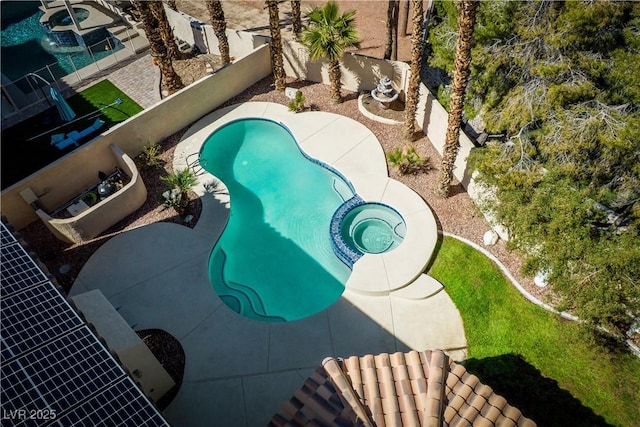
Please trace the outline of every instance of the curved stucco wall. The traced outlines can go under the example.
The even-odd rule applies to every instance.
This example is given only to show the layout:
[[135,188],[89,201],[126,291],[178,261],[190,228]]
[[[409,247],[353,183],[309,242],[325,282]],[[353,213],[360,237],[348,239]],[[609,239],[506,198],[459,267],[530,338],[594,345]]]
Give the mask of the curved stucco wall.
[[147,191],[143,181],[132,159],[119,148],[111,144],[110,150],[118,167],[132,179],[124,187],[105,199],[76,216],[70,218],[60,219],[53,218],[40,209],[35,212],[58,239],[74,243],[79,243],[97,236],[101,233],[141,207],[147,199]]

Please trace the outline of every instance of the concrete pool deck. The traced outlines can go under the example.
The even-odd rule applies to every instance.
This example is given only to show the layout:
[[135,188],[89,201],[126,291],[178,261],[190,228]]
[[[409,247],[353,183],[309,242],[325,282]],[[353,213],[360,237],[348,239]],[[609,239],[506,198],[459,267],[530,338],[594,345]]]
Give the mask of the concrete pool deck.
[[[167,223],[157,223],[135,229],[112,238],[95,253],[80,272],[71,291],[71,296],[98,288],[134,330],[161,328],[179,339],[184,349],[186,364],[183,384],[175,399],[163,414],[173,426],[264,426],[326,356],[340,357],[411,350],[443,349],[456,360],[464,359],[467,345],[461,318],[454,304],[438,282],[420,272],[403,273],[417,279],[410,285],[392,289],[395,279],[365,264],[362,289],[348,286],[340,299],[331,307],[305,319],[284,323],[265,323],[245,318],[229,309],[217,296],[208,278],[208,257],[228,218],[230,202],[226,189],[207,174],[201,174],[198,192],[202,195],[203,209],[200,220],[194,229]],[[317,116],[291,113],[277,104],[251,103],[218,111],[187,132],[176,150],[174,167],[185,167],[188,155],[198,151],[206,136],[224,121],[245,117],[279,117],[292,131],[307,153],[335,166],[351,180],[359,194],[367,200],[381,200],[404,211],[402,215],[422,216],[435,241],[438,231],[425,215],[429,208],[388,178],[383,152],[376,138],[361,123],[333,114],[321,121]],[[424,242],[414,241],[411,246],[426,257],[421,262],[427,264],[433,248],[424,255]],[[380,257],[378,262],[404,264],[404,260]],[[407,198],[409,207],[396,206],[397,200]]]

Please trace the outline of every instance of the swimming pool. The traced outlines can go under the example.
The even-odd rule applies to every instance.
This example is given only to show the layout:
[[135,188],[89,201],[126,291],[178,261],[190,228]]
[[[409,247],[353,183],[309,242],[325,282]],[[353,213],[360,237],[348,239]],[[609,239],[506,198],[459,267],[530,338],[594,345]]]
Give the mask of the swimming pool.
[[[47,37],[47,32],[40,23],[40,18],[45,14],[37,8],[40,2],[28,2],[33,4],[33,13],[21,19],[3,26],[0,39],[2,55],[5,58],[12,58],[12,61],[3,61],[2,73],[12,80],[18,80],[26,74],[39,70],[47,66],[56,79],[60,78],[77,70],[93,63],[93,58],[98,60],[110,55],[124,47],[104,30],[104,36],[100,37],[102,41],[108,36],[109,42],[100,43],[92,47],[90,54],[87,48],[82,46],[68,47],[57,47],[51,44]],[[13,6],[8,2],[3,2],[3,13]],[[23,91],[28,91],[29,87],[25,83]],[[44,76],[49,80],[49,75],[45,72]],[[109,45],[109,50],[105,50],[105,45]]]
[[[340,297],[351,272],[351,265],[338,257],[332,232],[335,213],[359,199],[351,183],[335,169],[306,155],[299,147],[294,137],[284,125],[263,118],[246,118],[227,123],[208,136],[201,149],[199,159],[202,167],[223,182],[228,188],[231,201],[231,209],[228,223],[212,251],[209,262],[209,276],[214,288],[224,303],[235,311],[247,317],[265,321],[290,321],[310,316],[330,306]],[[361,210],[359,221],[366,220],[367,210]],[[364,230],[375,233],[375,229],[364,226]],[[378,252],[390,249],[390,244]]]

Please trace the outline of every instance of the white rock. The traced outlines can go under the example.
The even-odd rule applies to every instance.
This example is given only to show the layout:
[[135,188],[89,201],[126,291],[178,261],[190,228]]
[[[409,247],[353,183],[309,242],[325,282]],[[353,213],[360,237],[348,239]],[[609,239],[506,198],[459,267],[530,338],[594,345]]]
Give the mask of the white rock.
[[549,275],[548,271],[544,270],[542,270],[538,272],[534,278],[534,284],[537,286],[542,288],[547,286],[548,284],[547,280]]
[[488,230],[483,236],[483,242],[485,246],[491,246],[495,245],[498,241],[499,238],[498,233],[492,230]]
[[286,87],[285,90],[285,96],[290,99],[295,99],[296,95],[299,90],[296,88],[290,87]]

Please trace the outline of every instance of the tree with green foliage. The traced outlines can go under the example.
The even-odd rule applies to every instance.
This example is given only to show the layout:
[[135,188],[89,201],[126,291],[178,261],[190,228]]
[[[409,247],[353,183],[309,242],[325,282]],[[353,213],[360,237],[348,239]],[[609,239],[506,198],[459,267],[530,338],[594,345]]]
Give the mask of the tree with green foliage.
[[[532,274],[543,270],[561,302],[559,307],[570,310],[585,320],[623,336],[640,315],[640,101],[640,4],[631,2],[515,2],[503,0],[480,3],[471,71],[464,113],[484,125],[488,133],[505,136],[472,153],[471,166],[480,172],[478,181],[495,189],[497,200],[489,207],[510,232],[510,245],[519,248],[525,256],[525,270]],[[428,36],[433,50],[429,64],[449,71],[453,70],[451,36],[455,28],[450,2],[437,4],[437,23]]]
[[309,49],[311,61],[326,58],[329,62],[329,76],[331,84],[331,98],[336,103],[342,102],[340,61],[346,48],[361,46],[354,24],[356,14],[355,10],[345,12],[341,15],[337,4],[330,1],[322,7],[315,7],[306,15],[309,21],[307,29],[303,32],[302,41]]

